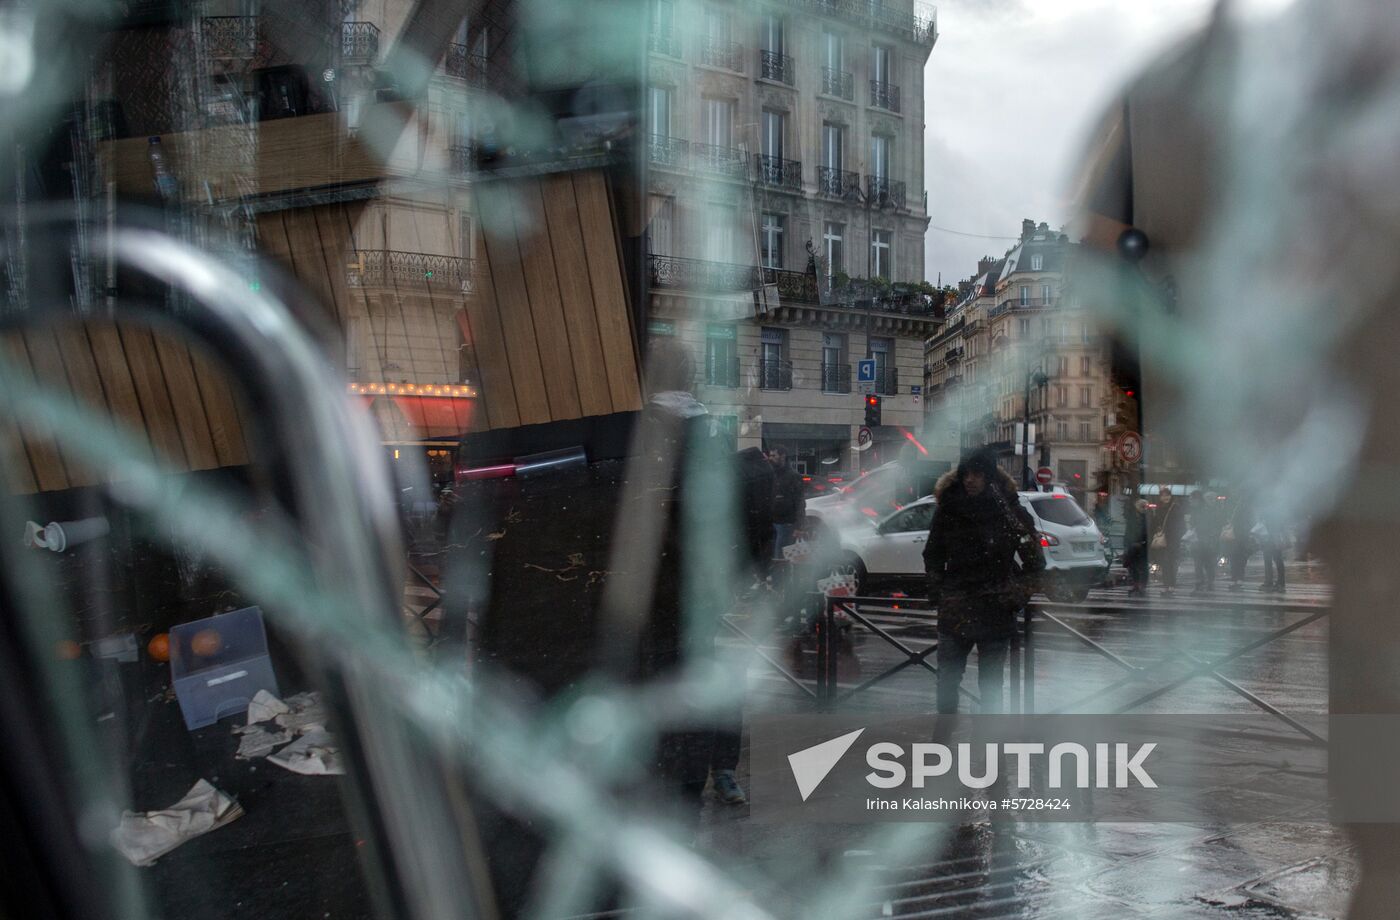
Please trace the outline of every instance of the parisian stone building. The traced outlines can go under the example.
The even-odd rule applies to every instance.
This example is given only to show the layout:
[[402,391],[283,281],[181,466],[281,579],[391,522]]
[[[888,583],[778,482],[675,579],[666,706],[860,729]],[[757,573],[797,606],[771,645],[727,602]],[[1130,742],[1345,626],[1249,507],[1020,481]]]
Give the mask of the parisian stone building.
[[[1106,466],[1105,438],[1115,404],[1107,345],[1088,312],[1074,299],[1072,282],[1075,247],[1064,234],[1029,220],[1023,222],[1019,241],[999,259],[983,258],[974,277],[961,286],[961,298],[948,312],[946,325],[927,341],[925,351],[928,392],[926,438],[933,454],[950,460],[969,447],[990,446],[996,450],[1004,469],[1020,482],[1026,468],[1050,467],[1056,480],[1087,506]],[[1028,459],[1017,453],[1016,426],[1028,422],[1035,427],[1035,443]]]
[[[904,4],[841,0],[793,0],[762,5],[656,0],[651,7],[647,100],[649,336],[676,336],[688,344],[700,369],[697,393],[713,412],[731,422],[739,446],[786,446],[798,469],[810,474],[856,471],[890,459],[922,426],[923,342],[937,328],[934,301],[924,276],[924,234],[929,220],[923,173],[923,70],[939,34],[932,13]],[[872,426],[870,448],[856,452],[865,416],[858,362],[874,361],[873,391],[882,398],[880,425]]]

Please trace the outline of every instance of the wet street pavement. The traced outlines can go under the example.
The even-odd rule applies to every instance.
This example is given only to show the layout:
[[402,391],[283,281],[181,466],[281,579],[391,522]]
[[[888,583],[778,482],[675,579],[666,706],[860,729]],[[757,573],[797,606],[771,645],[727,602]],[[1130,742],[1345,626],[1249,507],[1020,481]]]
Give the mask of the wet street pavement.
[[[1327,823],[1319,808],[1302,803],[1284,819],[1232,824],[996,823],[917,826],[917,838],[877,865],[869,839],[889,826],[762,824],[750,820],[747,810],[707,800],[699,846],[764,890],[780,914],[800,915],[813,878],[844,864],[875,886],[858,897],[852,916],[890,917],[1203,918],[1310,918],[1343,916],[1358,868],[1344,831]],[[1261,713],[1247,694],[1287,715],[1326,712],[1329,584],[1321,567],[1290,563],[1290,588],[1285,595],[1259,592],[1262,571],[1252,566],[1244,589],[1194,593],[1188,572],[1172,598],[1153,586],[1146,599],[1128,596],[1125,588],[1095,590],[1083,605],[1046,605],[1022,648],[1022,679],[1035,693],[1019,696],[1028,711],[1110,712],[1140,700],[1133,712],[1184,714]],[[845,699],[842,710],[888,713],[932,711],[934,675],[914,665]],[[889,642],[856,623],[847,629],[838,671],[841,690],[851,690],[904,659]],[[767,662],[751,665],[749,712],[810,712],[811,702]],[[868,609],[873,622],[915,652],[930,645],[936,632],[928,619],[893,601]],[[767,653],[801,677],[810,676],[812,651],[799,642],[777,640],[762,644]],[[1218,666],[1218,676],[1183,676],[1248,646],[1250,650]],[[976,687],[975,655],[963,687]],[[809,861],[805,872],[793,865],[794,853]],[[1168,691],[1144,700],[1158,688],[1178,683]],[[1278,720],[1281,734],[1294,731]]]

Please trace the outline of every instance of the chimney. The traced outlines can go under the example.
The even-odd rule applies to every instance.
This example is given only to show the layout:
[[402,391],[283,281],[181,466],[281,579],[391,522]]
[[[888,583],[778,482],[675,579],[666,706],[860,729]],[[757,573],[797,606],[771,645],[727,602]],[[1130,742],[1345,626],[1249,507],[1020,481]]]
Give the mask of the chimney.
[[1022,223],[1021,240],[1025,241],[1031,238],[1036,229],[1036,225],[1034,221],[1030,219],[1024,219]]
[[1044,232],[1049,232],[1049,227],[1048,222],[1041,222],[1038,227],[1039,231]]
[[996,265],[998,259],[988,256],[984,256],[978,263],[977,277],[980,277],[989,273]]

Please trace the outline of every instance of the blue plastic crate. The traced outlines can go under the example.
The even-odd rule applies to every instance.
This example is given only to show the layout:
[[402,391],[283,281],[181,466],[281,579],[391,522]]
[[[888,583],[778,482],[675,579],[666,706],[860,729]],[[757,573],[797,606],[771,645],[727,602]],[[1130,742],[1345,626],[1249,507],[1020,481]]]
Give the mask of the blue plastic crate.
[[[280,696],[268,651],[265,629],[259,607],[249,607],[172,627],[170,634],[170,663],[172,679],[187,729],[193,730],[210,725],[225,717],[244,712],[254,695],[261,689]],[[205,654],[195,654],[197,644]]]

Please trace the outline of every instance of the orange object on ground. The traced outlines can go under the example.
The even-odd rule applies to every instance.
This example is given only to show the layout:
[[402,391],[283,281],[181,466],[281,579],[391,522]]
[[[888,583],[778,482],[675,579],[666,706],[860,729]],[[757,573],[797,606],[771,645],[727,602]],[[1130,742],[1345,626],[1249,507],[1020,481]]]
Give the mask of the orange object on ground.
[[152,659],[162,662],[168,662],[170,657],[169,637],[168,633],[162,632],[152,637],[147,646],[147,652]]
[[195,634],[191,640],[191,648],[196,656],[208,658],[217,654],[223,647],[223,640],[218,631],[213,629],[205,629]]

